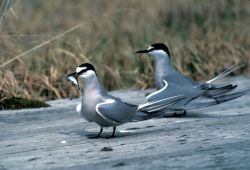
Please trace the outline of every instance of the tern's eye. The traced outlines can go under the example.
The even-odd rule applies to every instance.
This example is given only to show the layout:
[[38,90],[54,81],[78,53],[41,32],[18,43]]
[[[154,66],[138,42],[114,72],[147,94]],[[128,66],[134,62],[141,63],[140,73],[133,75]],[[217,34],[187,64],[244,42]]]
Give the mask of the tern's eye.
[[82,69],[78,74],[83,74],[89,70],[86,68]]

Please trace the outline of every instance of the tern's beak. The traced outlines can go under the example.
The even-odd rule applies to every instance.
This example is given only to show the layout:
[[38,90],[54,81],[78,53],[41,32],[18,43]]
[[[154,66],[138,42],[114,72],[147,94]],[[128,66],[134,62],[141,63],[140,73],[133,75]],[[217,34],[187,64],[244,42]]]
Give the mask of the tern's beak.
[[78,74],[75,72],[72,73],[68,75],[67,76],[67,80],[71,82],[73,85],[77,85],[79,90],[80,90],[79,84],[78,81],[77,77],[78,79]]
[[150,51],[146,50],[138,50],[140,51],[136,51],[136,53],[148,53]]

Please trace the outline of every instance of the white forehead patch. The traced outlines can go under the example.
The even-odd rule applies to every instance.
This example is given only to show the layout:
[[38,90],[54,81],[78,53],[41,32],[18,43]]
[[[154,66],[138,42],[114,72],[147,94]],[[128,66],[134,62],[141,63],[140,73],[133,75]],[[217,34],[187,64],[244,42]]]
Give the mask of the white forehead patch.
[[154,48],[151,46],[150,45],[147,49],[148,52],[150,50]]
[[76,73],[78,73],[83,70],[87,68],[88,67],[77,67],[76,69]]

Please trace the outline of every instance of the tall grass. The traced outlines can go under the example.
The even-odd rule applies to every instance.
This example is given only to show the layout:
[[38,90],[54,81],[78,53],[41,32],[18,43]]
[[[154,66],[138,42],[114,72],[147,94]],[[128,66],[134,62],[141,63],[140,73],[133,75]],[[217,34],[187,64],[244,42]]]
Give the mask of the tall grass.
[[[137,56],[134,51],[145,48],[152,43],[163,42],[169,46],[174,65],[183,73],[197,80],[207,79],[231,64],[240,63],[249,63],[250,53],[250,35],[249,31],[250,21],[250,2],[245,0],[204,1],[194,0],[158,0],[154,1],[146,0],[109,1],[95,0],[78,0],[70,1],[56,0],[52,1],[46,0],[18,0],[13,7],[16,16],[9,14],[6,19],[0,37],[0,64],[5,63],[15,57],[49,40],[81,23],[88,22],[69,33],[59,37],[48,43],[0,68],[0,99],[15,96],[30,98],[49,99],[63,98],[78,95],[77,90],[66,81],[65,75],[73,71],[76,66],[84,62],[92,62],[96,67],[100,78],[106,89],[135,88],[147,88],[153,86],[153,62],[147,55]],[[250,69],[246,67],[237,73],[249,73]]]
[[6,20],[7,16],[10,10],[11,12],[12,10],[12,8],[11,8],[14,3],[14,0],[3,0],[2,2],[1,0],[0,7],[0,31],[1,31],[3,27]]

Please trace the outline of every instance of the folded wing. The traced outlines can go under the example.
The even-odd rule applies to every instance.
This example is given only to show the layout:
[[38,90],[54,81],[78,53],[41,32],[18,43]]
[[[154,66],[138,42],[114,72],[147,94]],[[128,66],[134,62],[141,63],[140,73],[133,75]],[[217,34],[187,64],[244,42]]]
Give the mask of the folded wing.
[[116,124],[118,125],[126,122],[132,120],[135,115],[137,108],[136,106],[129,105],[120,101],[112,99],[105,99],[105,101],[96,105],[96,111],[102,118],[111,123]]

